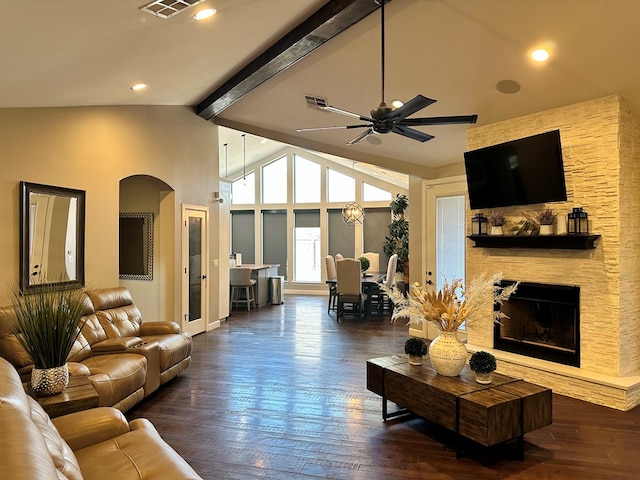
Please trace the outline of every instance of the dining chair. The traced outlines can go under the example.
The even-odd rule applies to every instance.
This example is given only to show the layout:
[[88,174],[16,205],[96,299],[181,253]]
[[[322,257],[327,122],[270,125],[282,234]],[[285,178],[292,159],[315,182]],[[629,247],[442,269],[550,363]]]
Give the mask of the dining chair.
[[360,261],[356,259],[344,259],[336,262],[337,283],[336,281],[337,304],[337,320],[345,313],[345,305],[350,305],[352,311],[362,317],[365,313],[364,304],[367,298],[366,294],[362,292],[361,281],[361,270]]
[[[388,259],[386,274],[383,279],[382,283],[386,288],[391,289],[395,287],[398,255],[394,254]],[[392,309],[391,301],[385,291],[381,288],[380,288],[375,299],[376,301],[376,309],[379,310]]]
[[338,261],[343,259],[344,258],[342,254],[341,253],[337,253],[335,256],[335,260]]
[[[251,273],[252,269],[248,267],[235,267],[229,269],[230,277],[230,284],[231,288],[229,309],[233,309],[233,304],[247,304],[247,310],[250,311],[251,303],[253,303],[254,308],[256,308],[255,293],[254,287],[257,280],[251,278]],[[242,295],[244,289],[244,297]],[[236,297],[236,293],[239,295]]]
[[335,281],[337,276],[336,269],[336,264],[333,256],[328,254],[325,258],[327,280],[333,279],[333,283],[329,283],[329,299],[327,313],[330,313],[331,310],[335,310],[337,301],[336,287],[336,283]]
[[379,259],[380,255],[378,253],[370,252],[366,252],[361,255],[368,259],[370,263],[369,267],[367,270],[368,273],[380,273],[380,266]]

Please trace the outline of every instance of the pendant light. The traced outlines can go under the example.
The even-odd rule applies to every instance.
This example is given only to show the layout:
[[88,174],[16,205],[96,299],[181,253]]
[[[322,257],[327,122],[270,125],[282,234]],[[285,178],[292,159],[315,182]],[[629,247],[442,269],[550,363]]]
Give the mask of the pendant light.
[[[364,209],[359,203],[355,202],[349,202],[343,207],[342,211],[342,215],[343,221],[347,224],[351,226],[355,226],[357,224],[362,224],[365,216]],[[355,161],[353,164],[353,177],[355,182],[356,178],[355,173]]]

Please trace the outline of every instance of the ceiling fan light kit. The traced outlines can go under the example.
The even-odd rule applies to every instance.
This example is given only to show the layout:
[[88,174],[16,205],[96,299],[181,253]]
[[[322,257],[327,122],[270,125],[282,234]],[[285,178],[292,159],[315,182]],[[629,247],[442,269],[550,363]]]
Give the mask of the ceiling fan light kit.
[[358,143],[374,133],[380,134],[395,133],[420,142],[425,142],[435,137],[411,127],[418,126],[465,124],[472,124],[477,122],[477,115],[465,115],[419,118],[406,118],[437,101],[421,95],[417,96],[397,108],[392,108],[385,103],[385,22],[384,5],[390,0],[371,0],[380,5],[381,17],[381,103],[370,111],[370,116],[362,115],[328,105],[318,108],[331,112],[354,118],[366,123],[353,125],[296,129],[300,132],[321,130],[366,128],[367,130],[349,141],[346,145],[353,145]]

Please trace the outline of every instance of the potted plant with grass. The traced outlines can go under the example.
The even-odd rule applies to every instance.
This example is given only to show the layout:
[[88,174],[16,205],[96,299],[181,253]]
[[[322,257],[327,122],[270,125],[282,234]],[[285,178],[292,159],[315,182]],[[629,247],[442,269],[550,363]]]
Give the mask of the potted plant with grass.
[[32,360],[34,365],[31,375],[31,387],[35,394],[42,395],[54,395],[62,392],[68,384],[69,376],[67,364],[67,358],[80,332],[86,297],[84,290],[62,290],[52,284],[44,284],[34,293],[25,294],[16,286],[12,287],[12,303],[15,315],[11,322],[11,328],[17,339]]
[[537,219],[540,224],[540,229],[539,231],[540,235],[552,235],[554,232],[554,223],[557,215],[549,207],[541,212],[537,215]]
[[405,343],[404,349],[405,353],[409,355],[409,364],[414,365],[422,365],[422,357],[428,353],[428,346],[425,340],[421,338],[417,337],[410,337]]
[[503,228],[502,228],[506,221],[506,217],[501,212],[492,211],[489,215],[489,222],[491,226],[491,235],[503,235]]
[[496,360],[493,354],[485,351],[477,351],[471,355],[469,362],[469,367],[475,374],[477,382],[481,384],[491,384],[491,373],[496,370],[497,367]]
[[370,266],[370,262],[368,258],[363,256],[362,256],[357,259],[360,261],[361,266],[361,270],[363,273],[367,271],[368,270]]

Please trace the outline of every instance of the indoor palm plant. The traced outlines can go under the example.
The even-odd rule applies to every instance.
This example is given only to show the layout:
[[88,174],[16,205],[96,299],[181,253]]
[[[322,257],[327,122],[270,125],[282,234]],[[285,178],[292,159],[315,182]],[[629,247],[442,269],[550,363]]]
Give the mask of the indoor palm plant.
[[408,257],[409,255],[409,224],[405,217],[405,212],[408,207],[408,200],[407,195],[397,194],[394,200],[390,203],[390,207],[392,215],[392,222],[388,225],[389,235],[385,237],[385,243],[383,246],[383,251],[389,258],[394,254],[398,254],[397,267],[397,272],[404,273],[405,277],[405,281],[408,281],[409,267]]
[[80,332],[86,296],[83,289],[75,290],[62,290],[51,284],[46,284],[39,287],[36,292],[26,295],[17,287],[12,287],[12,303],[15,315],[11,322],[12,331],[21,345],[30,357],[34,365],[31,376],[32,388],[36,394],[49,395],[60,393],[67,387],[68,378],[67,358]]
[[412,337],[405,341],[404,349],[405,353],[409,356],[409,363],[412,365],[422,365],[422,357],[428,353],[428,346],[425,340],[421,338],[417,337]]
[[476,381],[481,384],[487,384],[491,383],[491,373],[496,370],[497,366],[495,356],[489,352],[483,351],[478,351],[473,353],[469,360],[469,367],[476,375]]

